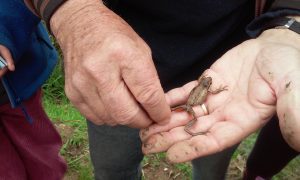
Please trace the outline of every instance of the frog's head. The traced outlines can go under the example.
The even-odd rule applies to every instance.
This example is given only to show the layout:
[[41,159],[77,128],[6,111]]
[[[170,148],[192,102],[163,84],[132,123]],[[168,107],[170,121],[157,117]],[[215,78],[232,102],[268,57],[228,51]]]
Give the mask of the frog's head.
[[210,88],[209,87],[211,86],[212,82],[212,78],[210,77],[203,77],[202,82],[204,87]]

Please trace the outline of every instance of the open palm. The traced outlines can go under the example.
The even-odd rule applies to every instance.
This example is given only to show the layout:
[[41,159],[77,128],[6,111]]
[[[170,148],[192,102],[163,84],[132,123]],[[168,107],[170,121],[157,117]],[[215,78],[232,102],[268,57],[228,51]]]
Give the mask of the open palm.
[[[185,112],[173,112],[169,124],[163,126],[155,124],[140,132],[143,143],[143,152],[147,154],[156,152],[167,151],[167,157],[172,162],[182,162],[191,160],[196,158],[221,151],[237,143],[264,125],[277,111],[280,121],[280,126],[284,136],[289,144],[294,148],[299,150],[300,123],[299,121],[300,113],[296,109],[300,107],[299,85],[300,73],[300,51],[292,45],[288,45],[283,42],[275,43],[271,40],[265,38],[268,34],[258,39],[247,41],[229,51],[211,66],[211,68],[204,72],[205,76],[209,76],[213,78],[212,90],[224,85],[228,86],[228,91],[224,91],[218,94],[212,94],[207,97],[205,104],[209,111],[209,115],[204,115],[200,107],[193,108],[198,116],[197,123],[190,129],[194,132],[208,132],[204,135],[192,136],[184,131],[184,127],[192,117]],[[186,101],[190,91],[196,84],[196,82],[191,82],[182,87],[174,89],[168,92],[166,97],[171,107],[182,104]]]

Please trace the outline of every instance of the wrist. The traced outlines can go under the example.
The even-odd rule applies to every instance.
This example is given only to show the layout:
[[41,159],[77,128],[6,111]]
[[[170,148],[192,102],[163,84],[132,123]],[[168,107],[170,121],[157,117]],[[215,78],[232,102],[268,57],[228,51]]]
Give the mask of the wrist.
[[291,46],[299,49],[300,48],[299,43],[300,45],[300,35],[288,29],[268,29],[270,30],[265,30],[258,38],[258,39],[273,43],[289,45]]
[[[84,0],[86,1],[78,0],[68,0],[60,7],[57,10],[53,15],[50,20],[50,24],[51,30],[53,34],[56,38],[58,40],[59,44],[63,43],[63,40],[67,38],[70,34],[72,32],[78,29],[74,29],[80,27],[80,29],[84,29],[84,23],[89,23],[86,21],[92,21],[93,17],[91,17],[90,12],[99,11],[101,11],[101,7],[103,10],[103,5],[102,1],[96,0]],[[89,18],[86,16],[90,16]]]
[[298,22],[300,22],[300,16],[288,16],[289,18],[293,18],[294,19]]
[[279,43],[283,44],[290,45],[296,48],[300,48],[300,35],[298,26],[296,29],[295,29],[288,27],[292,24],[288,24],[291,22],[296,21],[296,23],[300,23],[300,17],[298,16],[290,16],[287,18],[292,18],[286,25],[282,25],[282,24],[265,30],[258,38],[264,40],[275,43]]

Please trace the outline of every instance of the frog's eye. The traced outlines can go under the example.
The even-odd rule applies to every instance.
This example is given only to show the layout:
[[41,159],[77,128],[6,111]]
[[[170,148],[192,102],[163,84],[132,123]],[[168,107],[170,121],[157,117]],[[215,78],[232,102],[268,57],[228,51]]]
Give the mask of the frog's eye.
[[206,77],[204,80],[203,84],[205,87],[209,87],[212,83],[212,78],[210,77]]
[[203,83],[203,84],[205,87],[209,87],[211,85],[211,81],[207,80],[206,79]]

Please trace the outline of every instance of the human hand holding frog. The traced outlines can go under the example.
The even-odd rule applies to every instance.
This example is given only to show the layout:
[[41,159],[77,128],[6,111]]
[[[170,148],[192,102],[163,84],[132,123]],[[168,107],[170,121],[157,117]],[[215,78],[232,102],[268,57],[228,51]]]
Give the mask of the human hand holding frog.
[[[290,30],[272,29],[264,32],[259,38],[245,42],[229,51],[211,66],[212,67],[203,74],[207,77],[212,77],[212,88],[214,89],[222,85],[226,85],[228,90],[215,95],[208,95],[205,102],[205,106],[209,109],[209,114],[204,116],[203,110],[199,107],[195,107],[194,110],[197,117],[197,122],[191,127],[191,131],[196,132],[208,132],[203,135],[193,136],[186,132],[184,127],[192,118],[187,112],[173,112],[170,121],[167,125],[153,125],[146,129],[141,131],[140,135],[144,145],[143,150],[144,154],[166,151],[168,160],[174,163],[188,161],[203,156],[215,153],[223,150],[241,141],[246,137],[264,125],[276,112],[280,120],[280,127],[283,135],[288,144],[296,150],[300,150],[300,113],[298,109],[300,108],[300,46],[300,36]],[[166,95],[168,103],[172,107],[182,104],[186,102],[190,92],[198,82],[191,82],[182,87],[171,90]]]

